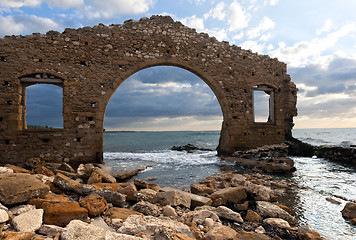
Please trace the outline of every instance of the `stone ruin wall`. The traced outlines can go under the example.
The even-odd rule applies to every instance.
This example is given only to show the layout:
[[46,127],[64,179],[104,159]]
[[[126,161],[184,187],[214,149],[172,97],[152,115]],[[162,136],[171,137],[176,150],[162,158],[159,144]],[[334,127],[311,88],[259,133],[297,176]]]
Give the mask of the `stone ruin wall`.
[[[50,31],[45,34],[35,34],[27,36],[6,36],[0,40],[0,162],[5,163],[23,162],[33,157],[39,157],[46,161],[55,162],[68,161],[73,164],[84,162],[101,162],[103,150],[103,124],[106,107],[112,95],[124,80],[136,72],[148,67],[164,65],[181,67],[196,74],[212,89],[220,104],[223,115],[223,121],[218,151],[222,154],[230,154],[237,150],[243,150],[269,144],[282,143],[293,127],[293,116],[297,116],[296,103],[296,88],[286,71],[286,65],[268,56],[256,54],[231,45],[227,42],[220,42],[204,33],[197,33],[195,29],[188,28],[179,22],[175,22],[169,17],[153,16],[149,19],[144,17],[140,21],[130,20],[121,25],[101,25],[76,29],[67,29],[62,33]],[[42,81],[63,87],[63,129],[26,129],[26,87]],[[260,85],[267,86],[274,90],[274,121],[267,123],[255,123],[253,109],[253,87]]]

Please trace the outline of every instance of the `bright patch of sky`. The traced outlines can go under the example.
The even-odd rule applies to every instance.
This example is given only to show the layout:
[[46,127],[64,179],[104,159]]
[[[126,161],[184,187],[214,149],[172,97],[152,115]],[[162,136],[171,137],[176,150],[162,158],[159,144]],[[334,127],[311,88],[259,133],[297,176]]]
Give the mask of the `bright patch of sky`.
[[[356,127],[356,16],[353,12],[356,8],[356,1],[352,0],[327,1],[323,0],[299,1],[265,0],[215,0],[211,1],[201,0],[180,0],[176,1],[154,0],[67,0],[60,1],[52,0],[0,0],[0,37],[7,35],[24,35],[36,32],[44,33],[49,30],[55,30],[62,31],[66,28],[75,28],[87,26],[92,26],[102,23],[107,25],[121,23],[128,19],[138,19],[144,16],[149,17],[155,14],[170,15],[175,20],[195,29],[199,32],[205,32],[219,40],[223,40],[261,54],[265,54],[275,57],[288,64],[288,72],[299,89],[298,109],[299,115],[295,120],[296,127],[310,128],[323,126],[336,127]],[[165,74],[166,82],[155,85],[156,89],[152,90],[150,85],[143,84],[141,91],[146,92],[154,91],[164,93],[168,91],[173,94],[185,89],[194,89],[190,82],[180,86],[178,82],[169,80],[175,70]],[[221,113],[216,112],[212,115],[220,117],[215,129],[221,128]],[[178,117],[187,118],[185,111],[176,109]],[[139,85],[138,79],[133,78],[129,80]],[[189,119],[193,119],[197,115],[192,114]],[[199,91],[195,94],[207,94]],[[166,114],[165,118],[172,117]],[[220,109],[217,103],[216,109]]]

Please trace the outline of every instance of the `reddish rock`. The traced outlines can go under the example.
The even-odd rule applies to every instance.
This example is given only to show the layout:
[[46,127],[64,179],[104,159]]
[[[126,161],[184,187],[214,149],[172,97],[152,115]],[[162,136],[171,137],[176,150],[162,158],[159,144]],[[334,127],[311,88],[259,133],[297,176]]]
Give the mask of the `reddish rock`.
[[93,171],[90,176],[87,182],[87,184],[91,184],[100,183],[102,182],[102,175],[100,175],[97,171]]
[[210,240],[233,240],[231,239],[235,240],[236,238],[237,232],[231,228],[230,227],[219,224],[217,225],[216,225],[211,229],[208,232],[205,239]]
[[69,198],[65,195],[60,195],[51,193],[46,195],[42,198],[34,198],[29,200],[28,203],[28,204],[33,205],[35,205],[37,209],[40,208],[44,208],[44,203],[53,203],[66,202],[70,202]]
[[238,231],[234,239],[235,240],[271,240],[273,239],[263,234],[259,233],[252,232]]
[[41,197],[45,195],[49,192],[49,187],[43,183],[34,176],[29,174],[21,173],[6,173],[0,175],[0,202],[6,205],[11,205],[26,202],[30,199],[36,197]]
[[44,224],[62,226],[66,226],[70,221],[75,219],[84,221],[85,223],[88,219],[88,210],[84,208],[80,207],[79,203],[77,202],[63,202],[59,203],[45,203],[44,206],[45,213],[44,214],[44,218],[43,220]]
[[247,218],[245,219],[251,222],[260,222],[261,218],[261,216],[255,212],[251,210],[248,210],[245,218]]
[[12,165],[7,165],[8,168],[12,169],[14,173],[24,173],[31,174],[31,171],[27,170],[27,169]]
[[45,175],[50,177],[56,175],[53,172],[44,166],[40,166],[36,168],[35,171],[36,174],[40,174]]
[[89,195],[82,199],[81,199],[79,203],[81,207],[86,208],[88,211],[88,215],[91,217],[99,216],[101,214],[108,208],[106,200],[102,197],[97,195]]
[[35,232],[18,232],[6,231],[3,233],[3,237],[2,235],[1,240],[31,240],[32,238],[35,234]]
[[143,214],[136,211],[130,210],[131,209],[119,208],[113,207],[108,210],[108,213],[111,219],[115,219],[119,218],[120,219],[125,220],[131,215],[143,215]]
[[356,218],[356,203],[352,202],[347,202],[345,206],[341,212],[343,217],[349,219],[351,219]]
[[95,186],[100,189],[105,188],[103,187],[108,187],[112,189],[112,191],[117,191],[115,190],[120,189],[120,184],[118,183],[92,183],[91,185]]

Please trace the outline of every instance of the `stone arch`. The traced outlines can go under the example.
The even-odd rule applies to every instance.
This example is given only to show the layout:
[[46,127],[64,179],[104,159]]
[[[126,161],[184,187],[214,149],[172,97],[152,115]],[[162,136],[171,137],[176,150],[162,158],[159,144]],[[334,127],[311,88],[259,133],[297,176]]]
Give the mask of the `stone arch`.
[[[293,127],[293,117],[297,115],[296,104],[297,89],[287,73],[285,64],[275,59],[249,51],[225,42],[220,42],[204,33],[199,33],[194,29],[189,28],[167,16],[153,16],[149,18],[143,18],[138,21],[129,20],[124,23],[107,26],[100,24],[96,26],[77,29],[67,29],[62,33],[50,31],[45,34],[34,34],[30,36],[6,36],[0,40],[0,162],[13,162],[26,160],[32,157],[39,157],[46,161],[59,162],[66,161],[75,164],[86,162],[101,162],[103,149],[103,124],[106,107],[112,95],[122,82],[137,71],[154,66],[166,65],[183,68],[197,75],[212,89],[220,104],[223,114],[223,121],[218,153],[230,156],[235,150],[243,150],[270,144],[282,143]],[[63,129],[57,130],[23,131],[21,102],[22,98],[22,88],[21,77],[38,73],[50,74],[63,80]],[[252,87],[259,84],[266,84],[275,88],[275,120],[273,124],[256,124],[253,120]]]

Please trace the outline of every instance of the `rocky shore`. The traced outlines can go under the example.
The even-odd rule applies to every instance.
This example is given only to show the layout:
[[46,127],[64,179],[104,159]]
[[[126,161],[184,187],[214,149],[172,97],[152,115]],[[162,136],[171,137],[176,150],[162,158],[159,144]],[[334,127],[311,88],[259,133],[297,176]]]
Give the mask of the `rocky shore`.
[[[258,173],[246,174],[226,173],[206,178],[198,184],[191,184],[189,191],[159,186],[144,179],[136,179],[126,182],[118,182],[121,178],[116,178],[93,164],[82,164],[76,170],[64,163],[60,165],[47,165],[35,158],[26,168],[8,165],[0,168],[0,223],[2,227],[1,239],[41,240],[120,239],[262,239],[323,239],[313,227],[299,225],[298,220],[289,208],[278,203],[278,198],[293,185],[286,181],[277,181],[272,177]],[[355,221],[356,203],[348,203],[342,213],[345,218]]]

